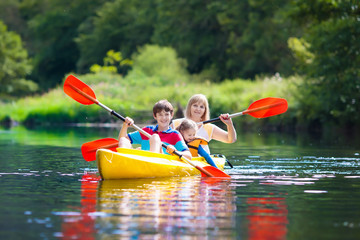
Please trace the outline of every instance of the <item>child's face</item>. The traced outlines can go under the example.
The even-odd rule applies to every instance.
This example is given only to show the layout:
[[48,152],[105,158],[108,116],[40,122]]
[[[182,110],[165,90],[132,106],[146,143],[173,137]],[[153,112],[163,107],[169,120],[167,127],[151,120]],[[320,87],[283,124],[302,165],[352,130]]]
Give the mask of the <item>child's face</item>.
[[157,112],[155,116],[154,117],[155,120],[157,120],[157,122],[160,128],[166,128],[166,130],[169,126],[170,122],[172,118],[172,114],[170,112],[166,112],[165,110],[160,111],[162,112]]
[[190,142],[194,140],[195,139],[196,131],[195,129],[191,128],[192,129],[188,129],[184,131],[182,131],[182,135],[184,139],[186,142]]
[[204,104],[200,102],[197,102],[191,105],[191,116],[192,118],[197,120],[197,121],[201,120],[201,119],[205,112],[205,106]]

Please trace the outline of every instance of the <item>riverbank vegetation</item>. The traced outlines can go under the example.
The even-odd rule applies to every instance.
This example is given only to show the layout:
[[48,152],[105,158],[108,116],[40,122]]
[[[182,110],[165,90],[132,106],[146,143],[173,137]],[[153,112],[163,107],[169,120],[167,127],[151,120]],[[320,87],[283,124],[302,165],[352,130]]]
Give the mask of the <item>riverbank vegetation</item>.
[[[119,58],[105,61],[103,66],[97,65],[92,67],[97,70],[93,73],[76,76],[92,87],[98,100],[123,115],[130,116],[141,122],[147,122],[152,121],[151,109],[154,103],[160,99],[167,99],[172,102],[178,114],[186,107],[187,101],[194,93],[205,93],[209,99],[213,117],[226,112],[233,113],[245,110],[253,101],[269,96],[286,98],[290,104],[290,108],[294,105],[295,101],[291,92],[295,91],[296,85],[301,82],[301,78],[292,77],[284,80],[280,75],[258,79],[251,81],[242,79],[226,80],[218,83],[214,83],[206,79],[206,75],[192,75],[187,72],[185,61],[177,57],[174,49],[148,45],[138,51],[141,52],[128,62],[133,62],[132,68],[126,76],[119,75],[112,67],[125,59]],[[84,106],[66,96],[62,89],[62,84],[45,94],[23,98],[17,101],[1,105],[4,110],[0,114],[0,119],[8,119],[30,125],[36,124],[93,123],[107,123],[116,121],[108,113],[97,106]],[[107,58],[114,56],[114,51],[109,52]],[[155,61],[148,61],[150,54]],[[252,117],[247,117],[249,123],[253,121]],[[113,63],[105,65],[105,62]],[[290,119],[288,114],[286,119]],[[153,66],[158,65],[163,67]]]
[[171,0],[128,1],[120,0],[65,1],[61,0],[35,0],[13,1],[0,0],[0,100],[1,108],[0,119],[3,123],[16,122],[28,124],[52,124],[90,122],[109,122],[114,120],[95,106],[81,106],[66,97],[61,88],[65,77],[71,73],[92,86],[99,99],[124,115],[136,117],[141,121],[148,121],[152,117],[147,114],[154,102],[161,98],[167,98],[179,109],[185,107],[187,99],[193,94],[199,92],[206,94],[210,102],[213,116],[226,112],[234,113],[246,109],[250,103],[263,97],[285,97],[289,103],[289,111],[283,115],[259,121],[250,117],[244,118],[248,122],[259,122],[277,126],[321,128],[327,125],[341,127],[359,126],[360,120],[360,40],[360,3],[354,0],[340,1],[309,0],[241,1],[214,1],[194,0],[182,2]]

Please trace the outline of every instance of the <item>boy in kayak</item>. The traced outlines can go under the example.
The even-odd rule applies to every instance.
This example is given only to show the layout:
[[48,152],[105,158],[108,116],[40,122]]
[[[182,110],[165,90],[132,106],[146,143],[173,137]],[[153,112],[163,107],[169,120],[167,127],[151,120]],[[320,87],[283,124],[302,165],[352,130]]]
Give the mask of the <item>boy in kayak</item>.
[[198,129],[198,128],[197,124],[193,121],[189,119],[184,119],[181,123],[176,129],[180,132],[184,139],[192,155],[192,157],[196,157],[200,156],[204,157],[207,162],[214,167],[218,168],[217,167],[215,163],[209,154],[204,150],[203,145],[207,146],[208,142],[203,138],[195,135]]
[[[170,128],[170,123],[174,114],[173,107],[169,101],[165,100],[160,100],[154,105],[153,110],[153,117],[157,122],[157,126],[147,126],[142,129],[151,135],[150,139],[145,136],[138,131],[132,132],[127,134],[128,127],[133,125],[134,121],[130,118],[126,117],[122,127],[119,133],[119,147],[132,148],[132,144],[141,144],[141,149],[146,150],[157,153],[166,153],[172,154],[176,150],[180,152],[185,158],[191,159],[191,154],[183,138],[179,132]],[[162,144],[163,143],[167,144],[167,149],[163,149]]]

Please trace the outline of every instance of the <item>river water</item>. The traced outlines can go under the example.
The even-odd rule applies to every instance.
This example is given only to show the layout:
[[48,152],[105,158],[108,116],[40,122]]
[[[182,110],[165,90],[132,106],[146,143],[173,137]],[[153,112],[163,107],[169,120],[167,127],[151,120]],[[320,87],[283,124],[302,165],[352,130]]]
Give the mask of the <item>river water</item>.
[[214,181],[199,176],[108,181],[98,181],[96,163],[83,161],[79,147],[86,142],[107,137],[116,137],[117,132],[113,129],[79,128],[56,127],[45,129],[28,130],[22,127],[0,130],[0,204],[0,239],[360,239],[360,139],[340,137],[334,134],[330,137],[275,133],[270,134],[260,131],[253,133],[239,133],[238,141],[234,144],[210,143],[212,152],[225,154],[235,168],[226,167],[225,171],[232,177],[228,180]]

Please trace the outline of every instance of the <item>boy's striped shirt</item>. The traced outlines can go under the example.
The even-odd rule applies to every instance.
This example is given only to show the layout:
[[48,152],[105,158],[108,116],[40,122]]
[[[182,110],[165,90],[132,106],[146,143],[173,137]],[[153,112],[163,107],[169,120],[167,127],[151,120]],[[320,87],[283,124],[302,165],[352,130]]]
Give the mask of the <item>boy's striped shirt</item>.
[[[151,135],[155,133],[159,135],[161,141],[167,145],[172,145],[180,152],[188,150],[188,148],[185,143],[181,135],[177,130],[173,130],[173,129],[169,127],[168,130],[159,132],[158,129],[158,125],[154,126],[147,126],[142,129]],[[129,133],[128,136],[132,144],[141,144],[141,149],[144,150],[150,150],[150,146],[149,139],[144,135],[137,131],[135,132]],[[166,150],[167,149],[163,148],[163,152],[167,154]]]

